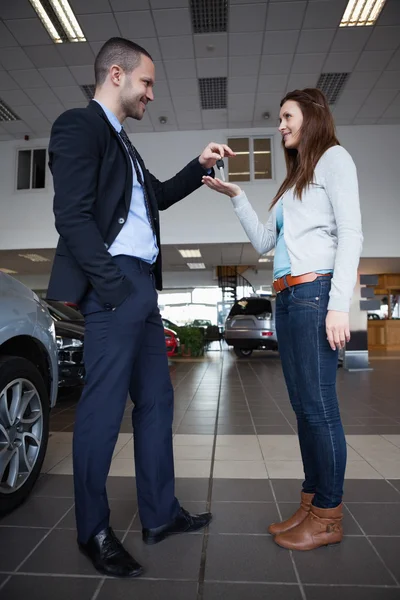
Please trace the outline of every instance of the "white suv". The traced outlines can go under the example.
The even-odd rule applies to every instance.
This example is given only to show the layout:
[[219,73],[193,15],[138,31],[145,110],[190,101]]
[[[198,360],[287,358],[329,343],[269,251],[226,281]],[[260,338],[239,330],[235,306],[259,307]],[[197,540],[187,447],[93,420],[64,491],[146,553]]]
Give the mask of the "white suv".
[[0,272],[0,515],[6,514],[20,504],[27,497],[39,475],[46,451],[49,431],[49,414],[57,399],[58,376],[57,350],[54,323],[48,312],[35,293],[14,279]]

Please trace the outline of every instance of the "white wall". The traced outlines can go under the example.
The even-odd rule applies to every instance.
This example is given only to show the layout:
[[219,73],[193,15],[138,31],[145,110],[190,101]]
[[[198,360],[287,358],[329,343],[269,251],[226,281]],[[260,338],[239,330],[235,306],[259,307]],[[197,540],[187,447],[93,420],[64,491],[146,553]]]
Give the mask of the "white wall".
[[[365,241],[363,252],[363,257],[400,257],[400,243],[398,239],[398,229],[400,221],[400,174],[398,148],[400,133],[400,126],[352,126],[338,128],[339,139],[352,155],[358,167]],[[47,145],[48,139],[34,142],[14,141],[0,143],[0,249],[41,248],[56,246],[57,236],[53,223],[51,178],[46,192],[15,192],[15,157],[17,148]],[[204,188],[162,214],[162,242],[166,244],[243,242],[248,241],[233,211],[229,199]],[[229,135],[241,135],[275,133],[271,128],[250,130],[220,130],[139,134],[133,138],[149,169],[161,180],[168,178],[181,168],[186,162],[198,154],[209,141],[225,141]],[[261,218],[266,219],[270,202],[284,176],[285,169],[279,134],[274,137],[275,159],[275,182],[244,184],[244,188]]]

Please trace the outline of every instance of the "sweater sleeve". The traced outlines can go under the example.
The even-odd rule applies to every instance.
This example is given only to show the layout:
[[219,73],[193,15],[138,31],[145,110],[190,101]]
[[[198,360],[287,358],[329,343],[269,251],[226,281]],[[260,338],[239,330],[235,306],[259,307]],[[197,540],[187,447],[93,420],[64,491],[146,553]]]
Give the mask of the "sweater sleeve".
[[275,223],[275,219],[274,212],[272,212],[266,224],[261,223],[256,213],[247,198],[246,194],[242,191],[239,195],[232,198],[231,199],[235,212],[241,223],[250,241],[257,252],[263,254],[274,248],[276,242]]
[[362,248],[363,239],[357,174],[355,164],[347,151],[339,145],[327,151],[324,172],[325,188],[333,208],[337,229],[337,236],[338,240],[328,310],[335,310],[345,312],[349,312],[351,299],[357,279],[357,271]]

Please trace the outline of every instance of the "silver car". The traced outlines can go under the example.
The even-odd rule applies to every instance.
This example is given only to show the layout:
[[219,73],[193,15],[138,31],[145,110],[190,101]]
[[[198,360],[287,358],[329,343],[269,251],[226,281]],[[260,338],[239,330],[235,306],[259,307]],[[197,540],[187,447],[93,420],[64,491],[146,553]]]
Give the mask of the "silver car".
[[227,344],[233,346],[236,355],[241,358],[246,358],[252,355],[253,350],[260,349],[265,349],[278,350],[278,345],[275,327],[275,299],[258,296],[249,296],[236,301],[232,307],[225,324],[225,340]]
[[49,432],[49,411],[56,403],[58,383],[57,347],[54,323],[48,312],[35,293],[16,280],[0,271],[0,515],[6,514],[20,504],[27,497],[39,475],[46,452]]

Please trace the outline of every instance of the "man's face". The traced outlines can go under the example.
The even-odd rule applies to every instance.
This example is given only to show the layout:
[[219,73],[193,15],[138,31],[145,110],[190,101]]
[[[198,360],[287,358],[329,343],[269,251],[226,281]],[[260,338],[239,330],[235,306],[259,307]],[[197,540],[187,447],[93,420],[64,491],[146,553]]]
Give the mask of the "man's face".
[[121,106],[126,116],[139,120],[143,119],[147,103],[154,99],[153,91],[153,87],[155,80],[155,70],[154,63],[146,56],[142,54],[140,64],[130,73],[125,73],[123,83],[121,87],[121,93],[120,98]]

